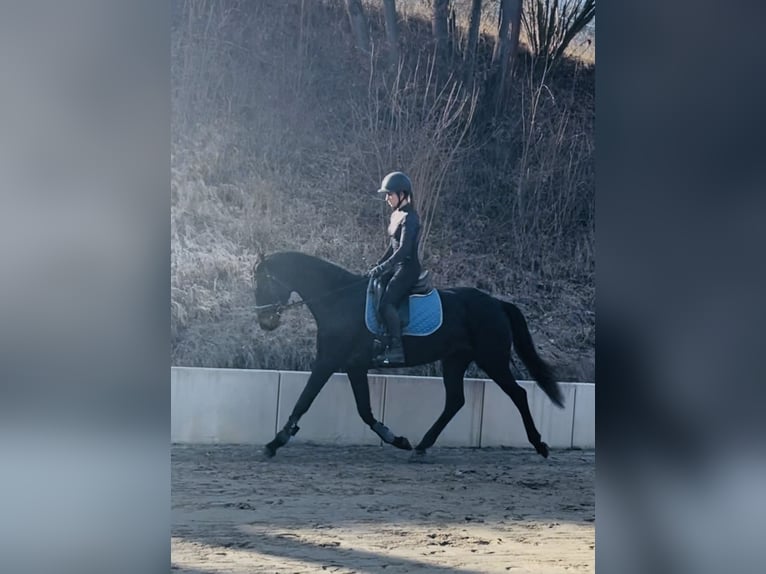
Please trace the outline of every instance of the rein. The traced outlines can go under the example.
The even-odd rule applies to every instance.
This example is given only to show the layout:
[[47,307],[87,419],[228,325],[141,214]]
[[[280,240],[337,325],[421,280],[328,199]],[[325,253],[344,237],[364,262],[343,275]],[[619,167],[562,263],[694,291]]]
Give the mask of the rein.
[[[331,290],[317,297],[307,300],[300,300],[285,304],[279,303],[275,303],[264,305],[255,305],[255,310],[258,311],[267,309],[276,308],[276,313],[280,314],[283,310],[300,305],[312,303],[323,299],[334,294],[359,285],[364,282],[369,282],[368,278],[358,280],[339,288]],[[265,271],[265,276],[279,285],[288,292],[295,291],[282,281]]]

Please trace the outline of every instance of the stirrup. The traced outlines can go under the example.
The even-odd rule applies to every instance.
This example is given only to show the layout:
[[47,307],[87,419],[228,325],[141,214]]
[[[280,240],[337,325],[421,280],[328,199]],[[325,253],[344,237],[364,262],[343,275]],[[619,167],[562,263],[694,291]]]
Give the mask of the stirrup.
[[374,367],[388,366],[386,353],[384,349],[384,351],[374,355],[371,360],[370,364]]
[[386,348],[383,358],[383,364],[387,366],[401,365],[405,365],[405,359],[403,346],[400,341],[399,345],[391,345]]
[[386,345],[381,341],[376,340],[376,344],[381,343],[377,347],[376,351],[371,360],[371,365],[376,367],[397,365],[404,364],[403,349],[400,345],[402,361],[390,361],[390,355],[392,347],[390,344]]

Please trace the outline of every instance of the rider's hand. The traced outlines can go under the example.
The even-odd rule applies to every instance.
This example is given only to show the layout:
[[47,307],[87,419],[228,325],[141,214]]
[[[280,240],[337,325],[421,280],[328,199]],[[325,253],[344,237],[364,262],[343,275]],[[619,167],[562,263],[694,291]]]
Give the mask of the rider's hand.
[[367,272],[367,277],[373,278],[378,276],[382,274],[383,268],[379,265],[377,265],[373,267]]

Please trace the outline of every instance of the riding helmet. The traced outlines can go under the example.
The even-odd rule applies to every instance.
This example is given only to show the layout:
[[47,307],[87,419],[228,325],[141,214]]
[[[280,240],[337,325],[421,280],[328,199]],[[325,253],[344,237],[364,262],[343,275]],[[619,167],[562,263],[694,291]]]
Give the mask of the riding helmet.
[[404,193],[405,196],[412,196],[412,186],[411,181],[407,175],[401,172],[396,171],[390,173],[383,179],[378,193]]

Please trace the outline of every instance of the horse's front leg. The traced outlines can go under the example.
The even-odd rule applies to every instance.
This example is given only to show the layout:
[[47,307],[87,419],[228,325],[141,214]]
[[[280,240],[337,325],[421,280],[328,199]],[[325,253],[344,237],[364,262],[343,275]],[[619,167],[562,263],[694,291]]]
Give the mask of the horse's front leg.
[[279,448],[283,446],[298,432],[299,428],[297,424],[301,417],[306,413],[313,401],[335,370],[334,364],[327,362],[317,362],[313,370],[284,427],[276,434],[275,438],[264,447],[264,454],[270,458],[274,456]]
[[412,446],[406,437],[401,436],[397,436],[385,425],[381,422],[376,420],[373,415],[371,409],[368,378],[367,367],[360,367],[358,368],[348,368],[347,373],[353,390],[358,412],[363,421],[386,443],[404,450],[411,450]]

